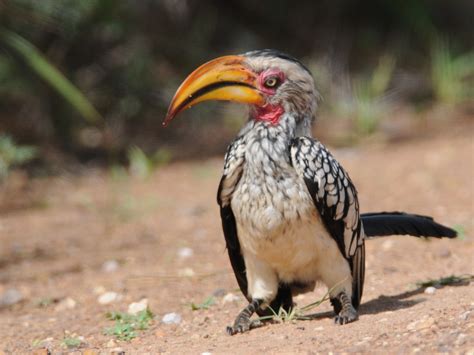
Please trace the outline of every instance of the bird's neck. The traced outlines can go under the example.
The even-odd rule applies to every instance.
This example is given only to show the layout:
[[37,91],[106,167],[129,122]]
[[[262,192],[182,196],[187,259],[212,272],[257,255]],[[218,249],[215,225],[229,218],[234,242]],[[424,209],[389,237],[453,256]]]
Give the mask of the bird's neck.
[[277,121],[267,121],[253,118],[251,113],[249,120],[241,131],[240,135],[253,136],[261,138],[266,138],[273,140],[280,138],[289,144],[293,138],[304,136],[312,137],[311,130],[312,119],[309,117],[300,117],[295,114],[287,113],[283,113]]
[[308,119],[301,119],[291,114],[283,113],[277,123],[256,120],[251,118],[241,131],[240,135],[245,137],[246,147],[246,161],[252,165],[257,167],[270,160],[274,162],[278,165],[289,163],[289,148],[293,139],[300,136],[311,136],[311,121]]

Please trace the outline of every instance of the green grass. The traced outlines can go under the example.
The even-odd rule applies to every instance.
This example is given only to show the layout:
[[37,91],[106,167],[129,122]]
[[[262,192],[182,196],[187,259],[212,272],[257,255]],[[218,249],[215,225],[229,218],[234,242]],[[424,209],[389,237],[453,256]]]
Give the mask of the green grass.
[[465,240],[466,238],[466,230],[464,226],[460,224],[457,224],[453,226],[453,228],[456,232],[457,234],[457,238],[460,240]]
[[433,287],[438,287],[458,284],[471,281],[474,280],[474,275],[467,274],[465,275],[458,275],[460,276],[452,275],[450,276],[437,279],[432,279],[424,281],[416,282],[416,286],[420,288]]
[[82,341],[79,337],[71,336],[65,336],[62,341],[61,344],[63,347],[70,349],[77,348],[81,346],[83,342]]
[[109,327],[105,329],[105,334],[114,336],[118,340],[130,341],[138,336],[138,331],[149,329],[148,328],[154,317],[153,313],[147,308],[146,310],[142,311],[135,315],[131,315],[127,313],[119,312],[110,312],[105,315],[110,320],[115,321],[114,327]]
[[210,296],[204,302],[199,304],[193,303],[190,304],[192,310],[195,311],[200,310],[204,310],[208,309],[213,305],[215,304],[215,300],[214,297]]
[[102,121],[102,117],[79,89],[75,86],[51,63],[39,51],[34,45],[16,33],[10,31],[5,28],[0,27],[0,43],[6,44],[6,48],[11,50],[40,77],[47,83],[60,95],[67,101],[90,123],[96,123]]
[[21,146],[16,144],[11,137],[0,133],[0,180],[5,179],[8,175],[12,167],[20,165],[25,163],[35,158],[37,154],[36,148],[29,146]]
[[354,98],[353,105],[353,109],[357,130],[360,135],[368,135],[375,132],[379,123],[387,111],[387,103],[383,96],[387,90],[391,80],[395,66],[395,60],[390,56],[383,56],[374,70],[368,77],[360,77],[355,79],[353,83],[353,94]]
[[433,46],[431,53],[431,79],[434,92],[436,99],[441,102],[447,104],[455,104],[470,99],[474,96],[474,50],[458,56],[453,55],[448,41],[444,40],[437,40]]
[[262,321],[263,320],[273,320],[282,323],[289,322],[293,322],[299,320],[309,320],[312,318],[309,312],[320,306],[323,303],[330,299],[330,293],[337,287],[344,282],[346,279],[339,282],[326,292],[326,294],[320,299],[314,302],[302,307],[294,307],[287,311],[281,307],[277,312],[270,307],[271,312],[272,311],[273,315],[260,317],[256,320]]
[[293,322],[299,320],[310,320],[311,318],[308,313],[323,303],[329,300],[329,290],[322,298],[317,301],[302,307],[294,307],[287,311],[281,307],[277,312],[271,308],[269,309],[272,311],[273,315],[261,317],[258,318],[258,320],[273,320],[282,323]]
[[136,176],[140,178],[146,178],[150,176],[158,167],[168,164],[172,157],[171,151],[163,148],[157,150],[154,154],[148,155],[144,152],[138,146],[133,146],[128,150],[127,155],[129,163],[129,170],[131,175]]

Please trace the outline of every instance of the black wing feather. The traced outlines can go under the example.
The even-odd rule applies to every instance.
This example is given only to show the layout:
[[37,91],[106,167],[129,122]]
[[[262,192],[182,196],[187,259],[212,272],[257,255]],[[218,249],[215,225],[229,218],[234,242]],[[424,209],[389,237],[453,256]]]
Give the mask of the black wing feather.
[[359,215],[359,209],[356,190],[348,175],[325,147],[318,141],[305,137],[300,137],[293,140],[291,150],[291,160],[295,169],[303,178],[315,205],[328,232],[336,242],[342,255],[348,260],[352,273],[352,286],[353,290],[352,301],[354,307],[358,307],[362,296],[365,268],[364,231]]
[[394,235],[409,235],[419,237],[429,237],[442,238],[440,237],[454,238],[457,236],[457,232],[450,228],[435,222],[432,217],[400,212],[381,212],[377,213],[365,213],[361,215],[361,217],[365,233],[367,237],[374,237]]

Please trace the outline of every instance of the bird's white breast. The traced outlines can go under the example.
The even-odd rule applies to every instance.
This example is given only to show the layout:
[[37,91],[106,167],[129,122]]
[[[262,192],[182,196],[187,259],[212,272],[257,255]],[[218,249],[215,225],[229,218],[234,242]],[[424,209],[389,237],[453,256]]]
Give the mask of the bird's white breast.
[[330,249],[334,248],[335,242],[328,234],[315,207],[312,199],[303,180],[296,172],[285,155],[287,151],[287,147],[279,147],[278,143],[271,145],[260,140],[250,140],[247,146],[246,158],[242,176],[232,196],[231,204],[236,220],[239,239],[244,256],[250,253],[271,266],[278,275],[280,280],[288,282],[295,281],[312,281],[317,279],[317,261]]

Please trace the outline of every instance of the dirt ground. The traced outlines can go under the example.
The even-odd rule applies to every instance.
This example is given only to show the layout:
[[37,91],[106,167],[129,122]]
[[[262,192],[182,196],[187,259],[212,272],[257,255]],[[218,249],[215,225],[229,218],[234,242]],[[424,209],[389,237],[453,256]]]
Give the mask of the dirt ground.
[[[29,353],[33,351],[104,353],[124,351],[128,354],[159,353],[221,354],[230,353],[423,352],[449,352],[462,353],[474,351],[474,285],[472,281],[436,289],[434,293],[426,293],[424,287],[417,287],[416,282],[456,275],[473,274],[474,158],[473,124],[433,137],[388,144],[373,143],[348,149],[332,149],[333,153],[350,174],[358,189],[362,211],[386,211],[401,210],[434,216],[439,221],[463,231],[458,239],[426,241],[408,237],[391,237],[368,241],[366,282],[359,321],[343,326],[333,324],[331,308],[327,301],[314,311],[318,314],[313,320],[270,324],[242,335],[228,336],[225,329],[245,303],[238,291],[226,254],[215,197],[222,166],[221,159],[174,164],[160,168],[146,179],[125,177],[119,170],[111,171],[88,170],[80,174],[64,173],[57,177],[39,178],[27,181],[19,175],[1,192],[11,208],[3,208],[0,217],[0,295],[13,290],[20,296],[14,303],[0,305],[0,353]],[[126,311],[129,304],[146,297],[155,318],[147,329],[137,332],[137,337],[129,342],[117,340],[103,332],[114,323],[104,316],[109,311]],[[321,287],[314,292],[295,299],[300,306],[320,298],[326,291]],[[207,309],[193,311],[189,303],[201,303],[213,295],[215,303]],[[163,316],[171,312],[178,313],[182,319],[178,325],[162,323]],[[101,305],[97,299],[106,292],[118,293],[117,300]],[[68,349],[65,340],[69,337],[83,337],[79,346]]]

